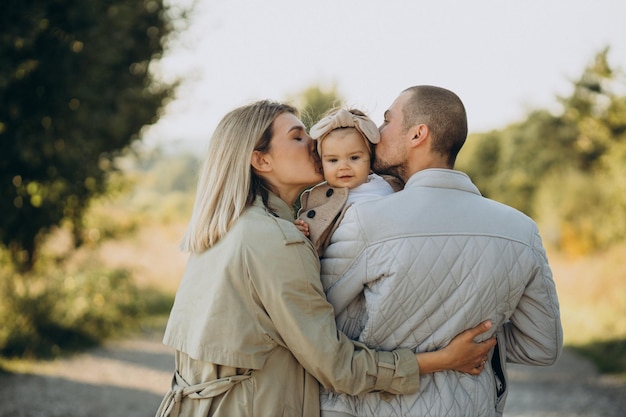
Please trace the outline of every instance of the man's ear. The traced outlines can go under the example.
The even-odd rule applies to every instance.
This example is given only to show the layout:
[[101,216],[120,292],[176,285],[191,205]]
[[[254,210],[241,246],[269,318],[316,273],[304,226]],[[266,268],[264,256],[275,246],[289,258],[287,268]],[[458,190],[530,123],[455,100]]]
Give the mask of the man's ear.
[[258,172],[265,173],[270,172],[272,168],[270,159],[267,153],[255,150],[252,155],[251,160],[251,166]]
[[429,129],[427,125],[423,124],[418,124],[411,128],[409,132],[411,136],[411,146],[417,146],[423,144],[426,139],[429,135]]

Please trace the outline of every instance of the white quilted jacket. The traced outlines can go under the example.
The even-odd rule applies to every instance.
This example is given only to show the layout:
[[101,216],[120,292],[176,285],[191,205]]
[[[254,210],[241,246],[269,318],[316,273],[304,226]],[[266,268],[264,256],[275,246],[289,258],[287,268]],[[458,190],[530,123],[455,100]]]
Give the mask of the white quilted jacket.
[[[329,300],[335,308],[339,328],[349,336],[377,349],[389,350],[405,347],[421,352],[436,350],[446,345],[455,335],[487,319],[493,320],[501,357],[493,357],[479,376],[450,371],[420,376],[420,393],[402,396],[374,393],[353,397],[323,390],[321,401],[322,410],[340,411],[357,416],[493,416],[502,414],[506,392],[506,361],[532,365],[551,365],[556,359],[562,347],[562,332],[557,295],[551,272],[536,224],[519,211],[483,197],[465,174],[454,170],[427,169],[410,177],[404,190],[384,198],[354,205],[347,211],[322,260],[322,280]],[[495,372],[501,362],[502,371]]]

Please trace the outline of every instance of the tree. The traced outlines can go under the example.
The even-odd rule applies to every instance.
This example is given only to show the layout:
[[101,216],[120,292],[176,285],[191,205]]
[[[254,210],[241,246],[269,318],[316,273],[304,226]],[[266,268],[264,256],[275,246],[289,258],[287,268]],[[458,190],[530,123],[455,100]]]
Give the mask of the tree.
[[603,164],[603,159],[616,143],[622,143],[626,141],[626,97],[618,95],[626,93],[618,88],[623,88],[626,78],[610,66],[608,60],[609,47],[607,47],[596,55],[591,64],[587,66],[580,79],[574,82],[574,90],[572,96],[559,98],[564,107],[563,119],[576,126],[578,131],[573,144],[577,154],[577,163],[582,171],[590,171],[598,168]]
[[149,70],[150,62],[161,57],[174,21],[161,0],[119,0],[93,1],[71,0],[4,0],[0,6],[0,150],[0,241],[8,250],[15,265],[24,271],[30,269],[36,257],[38,238],[52,227],[66,221],[72,226],[77,246],[81,243],[81,218],[91,198],[104,191],[108,172],[114,169],[113,159],[138,138],[143,126],[156,122],[159,111],[176,86],[157,83]]
[[336,86],[333,85],[330,89],[325,90],[318,86],[310,86],[298,94],[293,100],[301,111],[302,116],[302,120],[307,130],[323,117],[326,112],[331,109],[342,105],[344,101],[338,92]]
[[626,79],[620,71],[612,68],[608,62],[608,47],[598,53],[579,78],[573,82],[572,95],[559,98],[563,111],[556,115],[544,110],[532,111],[524,121],[510,125],[503,129],[473,136],[468,141],[468,150],[460,153],[458,166],[469,173],[486,196],[513,206],[549,225],[551,243],[564,250],[579,254],[605,247],[624,240],[623,230],[626,226],[626,162]]
[[472,135],[468,140],[468,152],[462,151],[459,156],[458,166],[469,174],[477,184],[485,196],[504,202],[530,215],[534,215],[534,197],[543,177],[570,164],[574,157],[571,144],[576,136],[576,132],[571,124],[564,123],[560,117],[555,116],[544,110],[536,110],[529,114],[525,121],[512,124],[503,129],[483,134]]

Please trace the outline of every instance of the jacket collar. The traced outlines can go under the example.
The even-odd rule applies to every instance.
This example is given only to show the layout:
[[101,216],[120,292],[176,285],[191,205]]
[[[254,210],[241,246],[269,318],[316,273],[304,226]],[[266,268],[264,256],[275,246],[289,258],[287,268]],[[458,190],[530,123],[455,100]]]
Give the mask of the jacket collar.
[[405,186],[405,189],[417,187],[446,188],[459,190],[481,195],[480,191],[478,189],[472,182],[470,178],[463,172],[455,170],[434,168],[425,169],[414,174],[410,177]]
[[267,210],[270,214],[288,221],[293,222],[295,218],[295,214],[293,208],[292,208],[275,194],[271,192],[268,192],[268,202],[267,206],[264,205],[263,200],[261,196],[257,195],[252,205]]

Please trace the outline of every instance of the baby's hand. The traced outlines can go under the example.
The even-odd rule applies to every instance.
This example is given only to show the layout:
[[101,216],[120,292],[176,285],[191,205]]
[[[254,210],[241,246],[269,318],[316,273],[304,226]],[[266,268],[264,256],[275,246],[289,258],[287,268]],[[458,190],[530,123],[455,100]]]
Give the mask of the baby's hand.
[[298,229],[299,230],[306,236],[308,237],[309,235],[309,224],[302,220],[298,219],[294,221],[294,223]]

